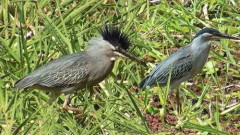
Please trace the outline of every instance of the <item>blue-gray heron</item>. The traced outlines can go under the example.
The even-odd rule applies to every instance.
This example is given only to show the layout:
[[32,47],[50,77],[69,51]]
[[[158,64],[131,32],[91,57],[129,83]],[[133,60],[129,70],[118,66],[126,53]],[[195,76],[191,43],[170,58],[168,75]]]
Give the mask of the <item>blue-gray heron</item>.
[[191,78],[198,74],[202,69],[207,60],[209,53],[211,45],[210,44],[211,39],[220,38],[225,38],[229,39],[240,40],[239,38],[227,35],[221,33],[217,30],[212,28],[204,28],[198,32],[192,40],[190,44],[183,47],[179,49],[157,65],[150,73],[150,74],[145,77],[140,84],[140,88],[144,90],[147,86],[152,86],[157,84],[160,86],[166,86],[168,82],[168,78],[171,77],[170,80],[170,85],[172,89],[177,88],[182,82],[186,81]]
[[49,92],[51,92],[51,97],[49,102],[52,102],[58,97],[62,94],[65,94],[66,96],[63,106],[64,109],[76,111],[76,108],[70,107],[68,105],[68,101],[70,97],[70,94],[77,90],[85,88],[91,88],[106,78],[111,72],[113,68],[115,60],[120,56],[125,56],[142,64],[144,63],[131,54],[125,51],[130,47],[130,42],[128,36],[120,31],[118,28],[109,28],[106,26],[100,31],[101,37],[93,37],[89,42],[89,46],[86,51],[76,53],[68,55],[62,56],[62,57],[49,62],[34,71],[16,82],[15,87],[16,89],[25,88],[37,89]]

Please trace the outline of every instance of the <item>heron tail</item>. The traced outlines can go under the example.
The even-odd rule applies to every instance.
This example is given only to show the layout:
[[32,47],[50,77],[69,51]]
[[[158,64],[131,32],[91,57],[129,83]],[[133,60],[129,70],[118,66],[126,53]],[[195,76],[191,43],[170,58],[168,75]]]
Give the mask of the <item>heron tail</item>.
[[149,77],[147,75],[147,77],[143,79],[139,85],[139,87],[141,90],[145,90],[146,86],[148,86],[147,81]]

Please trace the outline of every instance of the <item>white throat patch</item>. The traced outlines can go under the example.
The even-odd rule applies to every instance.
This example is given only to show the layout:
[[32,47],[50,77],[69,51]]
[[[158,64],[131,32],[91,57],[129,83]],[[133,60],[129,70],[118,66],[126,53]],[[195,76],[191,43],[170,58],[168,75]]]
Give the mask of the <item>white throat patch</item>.
[[115,61],[116,59],[116,57],[111,57],[111,61]]

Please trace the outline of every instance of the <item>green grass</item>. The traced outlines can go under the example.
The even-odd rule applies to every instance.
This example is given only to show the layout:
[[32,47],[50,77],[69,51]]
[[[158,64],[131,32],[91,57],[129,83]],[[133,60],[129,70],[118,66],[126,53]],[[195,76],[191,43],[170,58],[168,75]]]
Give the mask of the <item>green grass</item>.
[[[70,0],[60,1],[40,0],[42,1],[26,0],[19,1],[1,0],[0,5],[0,134],[85,134],[145,134],[154,133],[158,134],[183,133],[188,132],[206,134],[210,133],[215,134],[239,134],[239,109],[240,88],[239,53],[239,42],[224,40],[212,43],[212,49],[208,63],[199,75],[191,80],[191,85],[185,83],[181,87],[182,113],[178,114],[175,109],[174,91],[167,91],[159,92],[160,88],[154,88],[147,91],[139,91],[133,88],[152,70],[153,65],[167,57],[173,50],[187,44],[195,33],[203,27],[213,27],[224,33],[240,37],[240,2],[236,0],[201,0],[189,1],[183,4],[176,0],[171,1],[163,0],[153,5],[144,0],[120,0],[116,2],[112,0],[86,0],[78,1]],[[64,100],[64,95],[59,98],[50,106],[46,103],[49,98],[48,94],[37,90],[27,91],[21,90],[17,91],[12,88],[17,80],[51,60],[67,54],[82,51],[86,48],[91,37],[98,36],[97,29],[106,23],[114,25],[121,28],[130,37],[132,45],[129,51],[149,63],[147,69],[127,59],[121,59],[117,61],[110,76],[96,87],[94,98],[89,99],[89,92],[78,92],[72,98],[71,104],[84,110],[84,115],[79,119],[74,118],[74,113],[62,110],[61,106]],[[151,127],[144,118],[147,112],[152,117],[160,115],[159,123],[163,125],[155,133]],[[152,95],[160,95],[163,108],[154,107],[151,103]],[[175,124],[169,122],[168,116],[170,115],[178,118]],[[97,104],[100,109],[95,109]],[[207,5],[206,10],[203,8]]]

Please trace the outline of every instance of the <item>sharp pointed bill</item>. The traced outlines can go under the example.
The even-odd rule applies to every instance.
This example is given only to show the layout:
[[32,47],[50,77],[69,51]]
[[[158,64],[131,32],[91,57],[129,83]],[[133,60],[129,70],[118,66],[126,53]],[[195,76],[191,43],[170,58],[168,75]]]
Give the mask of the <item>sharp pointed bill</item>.
[[189,45],[184,46],[161,62],[152,70],[150,74],[145,77],[140,84],[140,88],[143,90],[148,86],[153,86],[157,84],[157,82],[160,86],[164,86],[168,83],[169,74],[171,74],[170,83],[171,88],[175,88],[179,86],[182,82],[186,81],[191,78],[192,78],[199,73],[202,69],[208,58],[209,53],[211,45],[210,46],[210,42],[212,39],[219,38],[224,38],[229,39],[240,40],[239,38],[228,35],[223,34],[218,31],[218,30],[211,28],[204,28],[197,33]]
[[101,35],[104,40],[109,42],[109,43],[115,47],[115,54],[119,55],[119,53],[123,55],[139,63],[144,66],[146,66],[145,62],[142,61],[135,56],[130,53],[126,51],[129,48],[130,44],[131,46],[130,41],[127,35],[121,32],[121,30],[117,28],[114,28],[106,26],[101,30],[100,31]]
[[236,40],[240,40],[239,38],[235,37],[225,34],[223,34],[217,30],[212,28],[205,28],[201,30],[195,35],[196,36],[192,39],[194,40],[196,38],[201,36],[206,38],[213,39],[224,38]]
[[137,62],[146,67],[147,67],[146,63],[142,61],[130,53],[129,53],[124,50],[120,48],[118,48],[117,51],[118,52],[131,59]]
[[51,98],[49,103],[55,100],[60,94],[65,94],[66,96],[64,103],[63,108],[69,108],[67,104],[69,99],[70,94],[78,90],[86,88],[91,88],[105,79],[111,72],[114,66],[115,60],[119,57],[116,54],[116,52],[120,53],[136,61],[141,63],[141,61],[130,53],[126,52],[130,45],[129,38],[118,29],[106,27],[100,31],[101,37],[93,37],[89,42],[89,46],[85,51],[79,52],[72,54],[66,55],[51,61],[37,69],[23,78],[16,82],[15,87],[17,89],[26,88],[37,89],[49,92],[51,92],[53,96]]
[[221,34],[217,35],[217,37],[222,38],[231,39],[236,40],[240,40],[240,38],[235,37],[225,34]]

